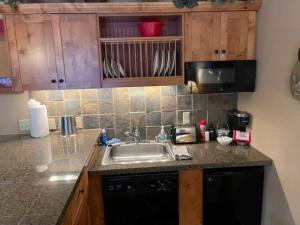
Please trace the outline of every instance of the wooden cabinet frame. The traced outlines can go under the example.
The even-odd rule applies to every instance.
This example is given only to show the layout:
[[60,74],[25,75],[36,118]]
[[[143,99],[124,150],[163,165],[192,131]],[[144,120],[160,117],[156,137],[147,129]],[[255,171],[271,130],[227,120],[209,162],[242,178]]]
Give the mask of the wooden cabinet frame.
[[24,14],[47,13],[95,13],[109,14],[128,13],[168,13],[201,12],[226,11],[257,11],[261,8],[263,0],[256,0],[250,4],[243,1],[237,1],[233,4],[227,3],[221,7],[216,7],[212,5],[210,1],[199,1],[197,7],[191,9],[187,8],[177,9],[172,2],[157,2],[159,3],[148,2],[114,3],[48,3],[26,4],[18,4],[16,12],[13,12],[8,5],[0,5],[0,13],[5,14]]
[[5,31],[9,49],[9,55],[10,59],[12,76],[13,86],[10,88],[0,88],[0,93],[18,93],[23,92],[23,90],[21,82],[21,78],[19,68],[18,56],[16,46],[16,40],[14,28],[14,23],[12,17],[13,16],[8,16],[4,17],[6,32]]
[[[192,42],[188,36],[185,42],[185,34],[188,30],[185,26],[186,22],[185,17],[187,18],[194,13],[202,12],[208,15],[211,13],[221,13],[223,18],[230,20],[234,19],[232,12],[251,11],[249,18],[248,41],[247,45],[249,49],[255,49],[255,36],[256,22],[255,13],[260,9],[263,0],[256,0],[250,4],[243,1],[238,1],[232,5],[227,3],[220,7],[215,7],[209,2],[200,1],[198,6],[192,9],[185,8],[181,9],[177,9],[172,2],[146,3],[139,3],[58,3],[18,4],[17,12],[12,12],[9,6],[0,4],[0,13],[6,15],[7,20],[9,45],[14,85],[13,92],[22,91],[22,78],[20,68],[20,58],[18,53],[14,20],[15,15],[25,16],[26,15],[31,16],[35,15],[40,16],[48,16],[52,18],[53,37],[55,57],[55,63],[57,80],[68,80],[68,74],[77,73],[70,66],[76,58],[80,57],[75,49],[70,51],[66,50],[66,46],[70,40],[69,35],[65,35],[65,32],[61,30],[61,17],[65,21],[69,22],[67,26],[73,26],[72,21],[68,21],[68,14],[70,17],[83,14],[95,17],[101,12],[101,15],[142,15],[182,15],[182,33],[182,76],[172,77],[148,77],[147,79],[111,80],[103,82],[102,65],[99,32],[100,34],[98,23],[95,28],[98,34],[97,41],[98,55],[88,58],[93,61],[96,57],[100,58],[92,64],[98,64],[99,70],[99,84],[95,85],[98,80],[90,80],[86,82],[78,74],[73,77],[79,78],[72,81],[68,84],[63,82],[53,85],[38,85],[36,86],[29,84],[29,87],[24,86],[24,89],[40,89],[75,88],[91,88],[108,87],[131,86],[164,85],[171,85],[182,84],[184,80],[184,63],[188,59],[194,59],[202,58],[206,60],[227,60],[243,58],[252,59],[255,57],[255,50],[251,50],[239,57],[234,57],[235,55],[229,50],[228,54],[224,54],[218,59],[216,55],[212,53],[201,55],[202,53],[190,50]],[[219,45],[219,49],[224,48],[230,48],[231,43],[228,38],[221,38]],[[220,33],[226,33],[226,27],[228,23],[221,24],[219,29]],[[214,41],[210,48],[211,52],[216,44],[217,29],[213,37]],[[68,52],[68,59],[64,60],[64,51]],[[66,62],[70,65],[66,67]],[[214,21],[214,27],[216,26]]]

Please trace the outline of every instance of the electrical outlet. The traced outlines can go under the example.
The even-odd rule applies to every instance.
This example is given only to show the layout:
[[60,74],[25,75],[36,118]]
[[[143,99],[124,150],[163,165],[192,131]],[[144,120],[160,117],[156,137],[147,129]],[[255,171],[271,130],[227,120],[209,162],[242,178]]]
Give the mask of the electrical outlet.
[[29,119],[21,119],[18,121],[19,125],[19,130],[24,132],[26,131],[30,131],[30,128]]
[[48,118],[49,130],[56,130],[57,129],[56,122],[54,118]]
[[76,122],[77,128],[82,129],[83,128],[82,117],[78,116],[77,118],[76,116]]

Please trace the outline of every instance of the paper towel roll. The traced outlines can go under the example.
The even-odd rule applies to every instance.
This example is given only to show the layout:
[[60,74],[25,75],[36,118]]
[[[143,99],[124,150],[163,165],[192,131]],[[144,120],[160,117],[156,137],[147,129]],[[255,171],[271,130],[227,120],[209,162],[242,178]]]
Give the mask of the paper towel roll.
[[48,135],[49,135],[49,126],[48,121],[47,110],[45,105],[40,105],[37,104],[33,105],[29,105],[28,108],[29,118],[30,122],[30,126],[31,136],[37,138],[44,137]]

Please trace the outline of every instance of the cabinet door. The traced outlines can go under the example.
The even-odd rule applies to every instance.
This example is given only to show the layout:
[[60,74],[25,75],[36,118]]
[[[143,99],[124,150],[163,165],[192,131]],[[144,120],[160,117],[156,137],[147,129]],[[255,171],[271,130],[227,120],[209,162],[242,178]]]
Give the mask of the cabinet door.
[[0,93],[4,93],[21,92],[22,88],[19,71],[18,58],[16,48],[16,44],[14,27],[13,23],[13,16],[9,15],[6,16],[0,15]]
[[220,12],[194,12],[186,14],[185,31],[185,61],[206,61],[219,60],[219,51],[220,29]]
[[22,80],[22,85],[25,90],[36,89],[57,89],[57,71],[55,55],[55,46],[51,15],[16,15],[14,18],[14,22],[16,38],[17,49],[19,61],[19,68]]
[[60,27],[64,62],[65,72],[65,78],[59,76],[59,79],[65,79],[64,82],[60,83],[60,87],[73,88],[87,88],[100,87],[100,78],[99,59],[97,19],[96,15],[82,14],[68,14],[60,16]]
[[249,11],[251,12],[225,12],[221,13],[221,38],[220,42],[221,54],[221,60],[244,60],[249,59],[247,60],[255,59],[255,45],[256,23],[256,12]]
[[87,201],[88,200],[84,200],[84,202],[83,202],[81,207],[76,217],[74,225],[90,225],[89,216]]

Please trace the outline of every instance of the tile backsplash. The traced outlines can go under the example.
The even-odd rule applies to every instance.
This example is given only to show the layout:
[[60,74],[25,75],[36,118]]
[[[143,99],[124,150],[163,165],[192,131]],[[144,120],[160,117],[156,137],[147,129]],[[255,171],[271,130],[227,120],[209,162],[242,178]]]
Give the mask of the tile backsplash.
[[74,90],[36,91],[30,91],[30,97],[34,98],[47,106],[48,114],[49,118],[54,118],[58,124],[58,118],[65,113],[76,115],[82,118],[82,126],[87,129],[98,128],[106,128],[109,137],[117,137],[123,139],[125,130],[126,131],[133,127],[138,126],[141,133],[142,139],[153,139],[159,132],[162,125],[168,130],[172,124],[181,123],[183,112],[187,111],[191,112],[191,121],[197,124],[200,119],[204,119],[211,123],[222,123],[226,121],[226,112],[237,107],[237,94],[213,94],[207,95],[189,94],[186,86],[180,86],[143,87],[125,88],[90,89]]

